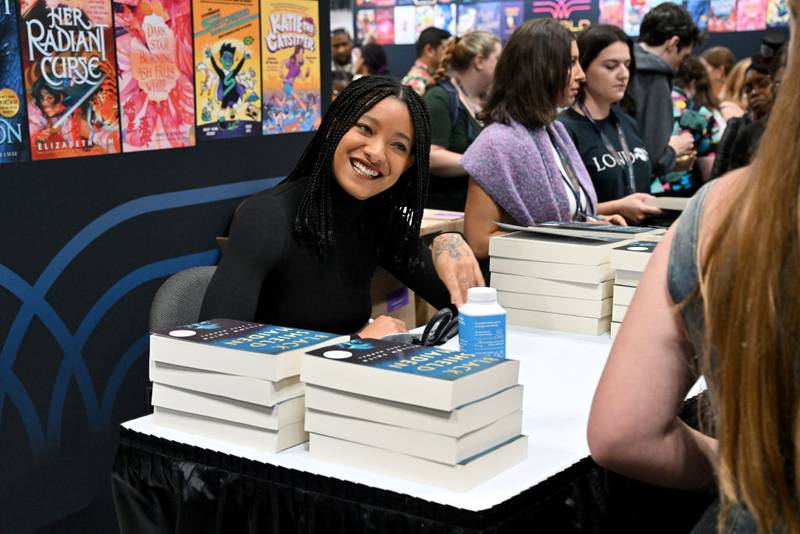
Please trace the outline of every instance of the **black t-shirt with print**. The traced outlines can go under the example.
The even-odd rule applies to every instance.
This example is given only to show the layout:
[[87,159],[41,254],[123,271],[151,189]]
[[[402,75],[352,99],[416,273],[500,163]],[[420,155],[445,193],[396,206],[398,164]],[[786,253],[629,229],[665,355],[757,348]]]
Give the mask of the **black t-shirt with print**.
[[633,159],[635,192],[650,193],[651,171],[651,161],[633,118],[615,107],[612,112],[615,116],[596,121],[615,150],[616,154],[611,154],[595,126],[584,116],[571,109],[564,110],[557,118],[562,122],[571,136],[590,175],[597,194],[598,202],[615,200],[628,195],[627,160],[623,160],[622,149],[616,125],[617,120],[622,128],[629,151],[627,158]]

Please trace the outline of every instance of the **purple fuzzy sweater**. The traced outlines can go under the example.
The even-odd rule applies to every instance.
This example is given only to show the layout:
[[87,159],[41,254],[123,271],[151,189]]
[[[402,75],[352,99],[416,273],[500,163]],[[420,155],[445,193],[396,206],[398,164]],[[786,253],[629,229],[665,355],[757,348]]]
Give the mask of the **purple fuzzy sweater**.
[[[571,217],[567,193],[545,128],[529,129],[514,121],[509,125],[494,123],[484,129],[466,151],[460,161],[465,170],[486,192],[492,199],[520,225],[527,225],[549,221],[569,221]],[[555,121],[548,128],[552,133],[559,150],[569,158],[590,204],[589,211],[596,213],[597,198],[592,182],[578,153],[564,126]]]

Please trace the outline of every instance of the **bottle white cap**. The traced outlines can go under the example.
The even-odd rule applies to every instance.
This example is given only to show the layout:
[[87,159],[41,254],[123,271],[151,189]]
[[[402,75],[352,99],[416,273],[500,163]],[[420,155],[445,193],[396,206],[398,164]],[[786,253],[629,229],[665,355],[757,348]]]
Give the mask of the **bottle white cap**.
[[496,289],[491,287],[473,287],[468,289],[468,302],[477,303],[495,303],[497,300]]

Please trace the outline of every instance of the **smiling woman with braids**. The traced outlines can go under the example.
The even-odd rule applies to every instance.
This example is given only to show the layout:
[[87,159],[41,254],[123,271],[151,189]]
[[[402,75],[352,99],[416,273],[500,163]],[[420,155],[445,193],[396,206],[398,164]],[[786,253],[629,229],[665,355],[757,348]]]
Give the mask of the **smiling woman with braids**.
[[413,90],[385,77],[365,77],[350,84],[331,105],[320,127],[293,171],[282,183],[247,200],[237,212],[232,223],[228,249],[222,259],[205,296],[200,318],[222,317],[341,333],[359,332],[363,337],[377,337],[406,330],[401,321],[383,316],[365,327],[371,312],[370,283],[375,269],[381,265],[436,307],[463,304],[468,286],[484,285],[477,263],[469,248],[459,234],[442,234],[434,240],[432,253],[418,237],[427,192],[430,144],[430,120],[423,101]]

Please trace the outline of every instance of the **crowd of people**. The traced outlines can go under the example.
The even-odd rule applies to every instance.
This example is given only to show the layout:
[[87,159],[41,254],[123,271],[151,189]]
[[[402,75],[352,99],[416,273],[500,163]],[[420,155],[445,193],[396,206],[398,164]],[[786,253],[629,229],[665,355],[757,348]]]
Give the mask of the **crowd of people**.
[[[800,319],[800,228],[797,207],[800,194],[800,43],[766,41],[757,54],[737,63],[731,51],[714,47],[692,56],[703,37],[684,6],[663,2],[645,14],[637,43],[616,27],[594,24],[576,36],[554,19],[527,20],[503,44],[491,34],[476,31],[455,37],[436,27],[423,30],[416,47],[416,62],[402,81],[389,76],[385,52],[373,42],[356,49],[345,30],[332,32],[334,100],[296,168],[283,183],[246,200],[233,219],[228,248],[206,293],[201,318],[225,317],[376,337],[404,330],[406,325],[384,316],[370,322],[369,282],[376,267],[382,265],[436,306],[461,306],[469,287],[483,285],[489,238],[499,232],[496,221],[527,225],[549,220],[649,224],[665,215],[649,202],[654,194],[693,196],[684,214],[672,225],[654,254],[614,344],[594,399],[588,430],[589,444],[595,461],[625,474],[672,487],[702,488],[718,482],[720,502],[697,532],[739,528],[735,531],[800,532],[800,486],[797,482],[800,418],[798,379]],[[692,383],[702,374],[709,385],[711,427],[704,433],[686,426],[676,415]],[[425,206],[465,211],[465,232],[440,234],[428,249],[417,236]],[[788,0],[793,30],[800,0]]]

